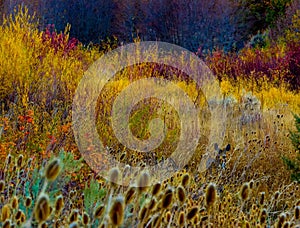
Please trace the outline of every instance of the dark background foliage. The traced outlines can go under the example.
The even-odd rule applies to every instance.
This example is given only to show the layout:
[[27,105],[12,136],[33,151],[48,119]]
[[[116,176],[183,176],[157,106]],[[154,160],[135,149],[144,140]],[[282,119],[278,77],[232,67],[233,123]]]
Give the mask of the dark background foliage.
[[6,14],[13,12],[14,7],[19,4],[23,3],[28,6],[31,12],[36,11],[40,22],[41,29],[43,29],[49,24],[54,24],[58,31],[63,30],[68,22],[72,25],[71,32],[71,36],[78,38],[82,42],[88,44],[89,42],[98,43],[109,38],[116,37],[119,42],[131,42],[137,37],[142,40],[157,40],[174,43],[196,52],[200,48],[201,51],[212,51],[215,49],[223,49],[226,51],[231,51],[240,50],[250,40],[252,36],[268,28],[276,27],[278,21],[286,19],[286,10],[291,3],[291,0],[269,0],[265,1],[253,0],[212,0],[208,1],[198,0],[126,0],[122,1],[114,0],[71,0],[0,0],[0,10]]

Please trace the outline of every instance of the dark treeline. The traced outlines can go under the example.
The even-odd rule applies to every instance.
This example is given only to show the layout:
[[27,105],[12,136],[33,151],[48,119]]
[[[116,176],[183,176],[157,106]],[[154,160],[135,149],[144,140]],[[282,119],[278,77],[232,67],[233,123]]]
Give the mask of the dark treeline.
[[197,51],[199,48],[203,50],[212,50],[215,48],[221,48],[227,51],[232,51],[241,49],[250,38],[257,33],[275,25],[276,21],[285,16],[286,9],[292,0],[268,0],[266,1],[254,0],[144,0],[44,0],[0,0],[1,11],[7,14],[13,11],[14,7],[22,2],[29,8],[31,12],[35,11],[40,21],[41,29],[45,28],[49,24],[54,24],[58,31],[63,30],[67,23],[71,23],[71,36],[78,38],[82,43],[98,43],[108,38],[115,37],[121,42],[131,42],[137,37],[143,40],[157,40],[174,43],[184,47],[192,51]]

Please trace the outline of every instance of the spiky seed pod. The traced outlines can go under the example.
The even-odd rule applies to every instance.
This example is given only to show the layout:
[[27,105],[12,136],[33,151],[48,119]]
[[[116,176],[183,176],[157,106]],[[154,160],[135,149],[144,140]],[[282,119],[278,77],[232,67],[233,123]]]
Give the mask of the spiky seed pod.
[[127,205],[131,203],[134,198],[136,192],[136,188],[132,186],[127,190],[125,197],[125,204]]
[[19,205],[19,200],[17,196],[14,196],[11,203],[11,207],[14,209],[18,209]]
[[48,228],[48,227],[47,223],[43,222],[44,223],[40,224],[40,227],[43,228]]
[[151,224],[152,226],[150,227],[160,227],[161,221],[161,216],[157,215],[155,215],[154,219],[153,219]]
[[217,194],[216,185],[213,183],[211,183],[207,186],[206,190],[205,199],[206,205],[209,209],[210,208],[215,204],[217,198]]
[[109,212],[109,216],[113,225],[115,226],[119,226],[123,223],[124,215],[124,200],[122,196],[118,196],[114,201],[111,207]]
[[152,198],[148,204],[148,207],[149,211],[153,210],[155,207],[157,203],[156,199],[154,198]]
[[23,154],[19,155],[17,162],[17,167],[20,169],[22,167],[23,163],[23,155],[21,155]]
[[3,192],[5,188],[5,184],[4,180],[0,180],[0,193],[2,193]]
[[26,217],[24,213],[22,212],[20,220],[22,224],[26,221]]
[[260,195],[260,197],[259,204],[262,205],[264,204],[265,196],[265,192],[261,192]]
[[183,204],[186,198],[186,194],[185,190],[182,186],[178,186],[176,190],[177,196],[178,199],[181,204]]
[[51,215],[53,211],[53,207],[51,206],[49,207],[50,211],[50,215]]
[[97,219],[101,218],[102,215],[104,211],[105,207],[102,203],[101,205],[100,205],[95,209],[94,213],[94,217]]
[[5,221],[2,225],[3,228],[11,228],[11,221],[9,219]]
[[169,211],[168,210],[165,214],[165,222],[168,223],[169,223],[169,222],[171,219],[171,212]]
[[11,164],[11,162],[12,158],[10,154],[8,154],[6,158],[6,164],[7,166]]
[[148,172],[144,171],[143,171],[139,177],[137,182],[138,192],[140,194],[144,192],[148,189],[150,180],[150,176]]
[[155,196],[160,192],[161,188],[161,183],[157,183],[153,185],[151,193],[153,197],[154,196]]
[[249,222],[247,220],[245,223],[245,228],[250,228],[251,227]]
[[3,222],[8,219],[10,218],[11,213],[10,206],[7,204],[3,206],[1,212],[1,221]]
[[192,220],[198,212],[198,208],[199,207],[195,206],[190,209],[189,210],[186,217],[187,219],[188,220]]
[[200,214],[202,214],[207,210],[205,208],[201,208],[199,211]]
[[111,183],[110,183],[112,187],[115,187],[117,184],[119,180],[120,175],[120,171],[119,168],[115,167],[113,168],[109,171],[109,175],[110,179],[109,179]]
[[79,213],[77,209],[76,209],[72,211],[70,216],[69,219],[69,223],[76,222],[78,221],[78,217]]
[[172,190],[170,191],[167,190],[165,194],[163,195],[162,202],[162,208],[166,209],[171,205],[173,198],[173,192]]
[[283,228],[289,228],[290,227],[290,223],[291,222],[287,221],[283,224]]
[[208,216],[206,215],[201,217],[201,222],[204,222],[208,220]]
[[49,198],[47,194],[43,193],[38,197],[38,199],[36,203],[34,211],[35,219],[40,223],[46,221],[50,214]]
[[283,227],[283,225],[286,219],[286,215],[284,212],[280,214],[278,220],[277,224],[277,228],[279,228]]
[[144,205],[140,211],[139,216],[140,221],[145,221],[147,217],[148,210],[149,209],[145,206]]
[[22,215],[22,211],[20,210],[19,209],[15,215],[15,219],[17,220],[20,220]]
[[296,206],[294,212],[294,216],[296,220],[299,220],[300,218],[300,206]]
[[244,201],[248,200],[250,193],[250,188],[248,183],[244,183],[241,188],[239,194],[241,200]]
[[84,225],[88,225],[90,220],[90,217],[89,216],[85,211],[82,216],[82,222]]
[[32,202],[32,198],[31,197],[27,197],[25,200],[25,207],[28,208],[31,206]]
[[30,167],[32,162],[32,158],[29,158],[27,162],[27,167]]
[[51,161],[48,165],[45,170],[45,177],[46,177],[48,181],[54,181],[57,177],[59,174],[61,170],[61,164],[60,159],[56,158],[55,159]]
[[181,185],[186,188],[189,184],[190,179],[190,175],[187,173],[185,173],[182,177],[181,181]]
[[59,215],[59,214],[63,208],[64,206],[64,200],[62,195],[60,195],[56,198],[55,205],[55,214],[58,215]]
[[280,196],[280,192],[278,191],[276,191],[274,195],[274,200],[278,200],[279,196]]
[[249,186],[251,190],[253,189],[254,185],[254,181],[252,180],[249,182]]
[[179,214],[178,221],[179,226],[182,227],[184,226],[185,220],[185,215],[183,211],[182,210]]
[[78,223],[75,221],[76,222],[72,222],[69,226],[69,228],[79,228],[80,227]]
[[260,216],[260,224],[264,224],[266,222],[267,214],[267,210],[265,208],[261,211]]

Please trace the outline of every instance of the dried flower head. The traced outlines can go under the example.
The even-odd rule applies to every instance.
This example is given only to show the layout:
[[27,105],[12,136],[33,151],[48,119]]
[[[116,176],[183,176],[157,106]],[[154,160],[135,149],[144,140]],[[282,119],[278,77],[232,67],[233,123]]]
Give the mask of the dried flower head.
[[10,218],[11,213],[10,206],[7,204],[6,204],[2,207],[1,212],[1,221],[3,222]]
[[110,219],[113,225],[115,226],[119,226],[123,223],[124,215],[124,201],[123,197],[119,196],[114,201],[110,209],[109,213]]
[[49,199],[48,195],[44,193],[42,193],[38,198],[37,202],[36,203],[34,211],[35,219],[40,223],[46,221],[50,214],[50,210]]
[[151,192],[152,196],[155,196],[160,192],[161,188],[161,183],[155,183],[152,187],[152,191]]
[[54,181],[57,177],[59,174],[61,170],[61,164],[60,159],[56,158],[57,159],[52,160],[48,165],[46,168],[45,173],[45,177],[46,177],[48,181]]
[[137,183],[138,190],[139,194],[140,194],[146,191],[148,188],[150,180],[150,176],[148,172],[147,171],[143,171],[139,177]]
[[250,188],[248,183],[243,183],[243,185],[242,185],[239,193],[240,197],[241,200],[244,201],[248,200],[248,199],[250,195]]
[[206,205],[209,209],[210,208],[215,204],[217,198],[217,194],[216,185],[213,183],[211,183],[207,186],[206,191],[205,197]]
[[109,171],[109,175],[110,179],[109,179],[111,183],[112,186],[115,187],[119,180],[120,174],[120,172],[118,168],[116,167],[114,168],[113,168]]

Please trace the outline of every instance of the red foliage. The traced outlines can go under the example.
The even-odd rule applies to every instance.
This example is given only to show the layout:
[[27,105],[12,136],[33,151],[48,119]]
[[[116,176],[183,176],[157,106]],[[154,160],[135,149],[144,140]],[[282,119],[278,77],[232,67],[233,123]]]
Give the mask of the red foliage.
[[56,32],[54,24],[49,24],[43,33],[42,38],[44,42],[50,42],[51,45],[54,49],[56,53],[59,50],[64,50],[62,51],[66,54],[75,49],[77,46],[79,42],[76,38],[73,38],[69,39],[69,38],[66,34],[62,33],[59,33],[59,34]]

